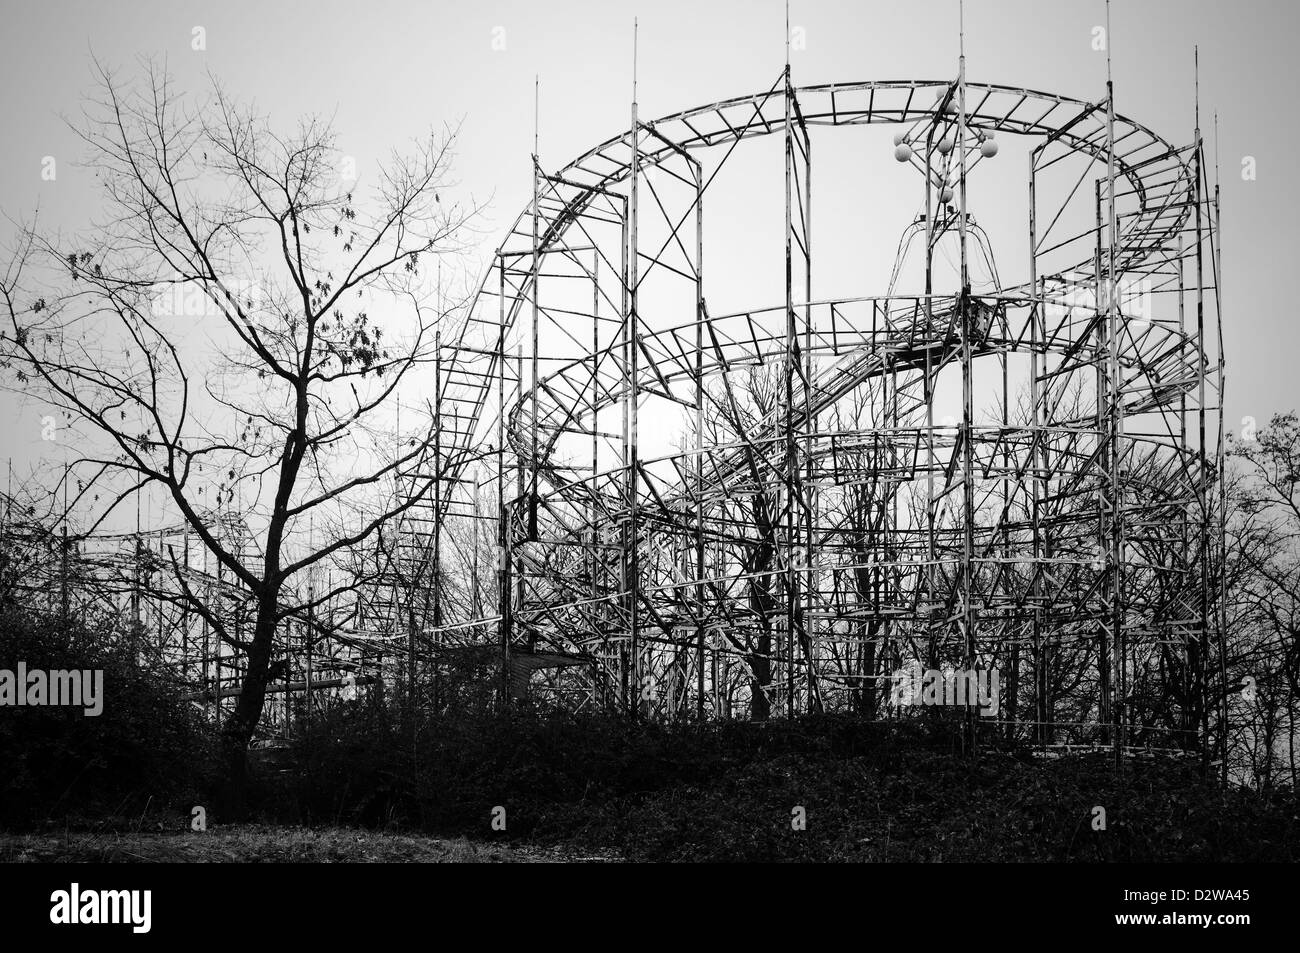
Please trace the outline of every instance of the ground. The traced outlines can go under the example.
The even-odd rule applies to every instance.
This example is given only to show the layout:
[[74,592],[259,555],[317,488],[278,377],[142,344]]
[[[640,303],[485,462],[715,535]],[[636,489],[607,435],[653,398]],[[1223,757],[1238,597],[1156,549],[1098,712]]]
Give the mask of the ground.
[[338,828],[318,829],[247,826],[223,826],[201,833],[120,832],[23,835],[0,834],[0,862],[17,863],[82,862],[205,862],[320,863],[343,862],[485,863],[519,863],[554,861],[602,861],[612,857],[522,846],[471,842],[466,839],[445,839]]

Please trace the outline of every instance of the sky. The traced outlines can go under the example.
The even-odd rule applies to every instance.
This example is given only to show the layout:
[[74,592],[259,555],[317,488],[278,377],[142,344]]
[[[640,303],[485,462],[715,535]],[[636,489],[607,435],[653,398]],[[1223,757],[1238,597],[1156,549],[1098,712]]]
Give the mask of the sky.
[[[554,170],[627,126],[630,109],[634,18],[638,21],[639,115],[648,118],[771,87],[785,62],[785,7],[779,0],[473,2],[424,0],[288,2],[5,2],[0,42],[0,212],[19,219],[39,207],[46,226],[72,228],[94,219],[98,206],[91,169],[77,164],[84,151],[68,126],[92,82],[91,56],[129,76],[142,55],[164,59],[180,87],[202,96],[208,72],[288,129],[307,113],[333,118],[342,151],[356,157],[360,174],[432,127],[460,123],[456,192],[489,203],[476,258],[485,263],[531,195],[535,77],[540,85],[537,129],[541,164]],[[1290,291],[1297,256],[1297,84],[1293,48],[1300,5],[1282,1],[1113,0],[1110,38],[1117,108],[1177,145],[1191,141],[1193,131],[1193,47],[1199,44],[1201,118],[1208,149],[1220,156],[1228,423],[1300,407],[1293,364],[1300,342]],[[958,60],[958,0],[898,3],[792,0],[788,17],[805,42],[790,55],[795,84],[953,77]],[[967,78],[1098,100],[1105,94],[1105,55],[1093,49],[1094,28],[1106,22],[1103,0],[967,0],[965,11]],[[886,165],[888,136],[845,138],[815,181],[827,224],[816,234],[822,257],[814,296],[882,293],[898,237],[908,218]],[[710,236],[718,310],[771,304],[777,261]],[[767,216],[780,214],[779,166],[759,160],[710,220],[743,232],[756,188],[769,191]],[[4,455],[20,461],[39,457],[39,410],[2,396]],[[989,228],[1001,255],[1024,257],[1015,232]],[[996,188],[974,193],[973,214],[996,205]],[[41,175],[48,156],[58,164],[53,182]],[[1242,161],[1254,159],[1255,179],[1242,180]],[[1007,165],[997,175],[1022,179]],[[857,147],[875,156],[858,162]]]

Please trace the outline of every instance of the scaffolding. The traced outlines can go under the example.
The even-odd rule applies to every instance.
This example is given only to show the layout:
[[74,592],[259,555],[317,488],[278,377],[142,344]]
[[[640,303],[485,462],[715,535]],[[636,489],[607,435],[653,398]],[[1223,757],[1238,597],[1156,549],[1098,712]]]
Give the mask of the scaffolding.
[[[459,621],[467,643],[498,646],[503,674],[516,656],[543,653],[575,664],[533,664],[532,690],[642,717],[755,717],[837,709],[897,718],[886,697],[905,666],[1002,671],[1002,708],[991,720],[964,706],[971,743],[989,730],[1036,743],[1203,751],[1226,689],[1218,566],[1222,558],[1222,357],[1217,272],[1218,216],[1198,127],[1191,145],[1177,146],[1115,111],[1111,85],[1100,102],[966,80],[963,57],[956,79],[794,86],[788,64],[770,89],[643,122],[633,101],[630,127],[551,175],[533,155],[533,199],[517,219],[446,348],[439,376],[440,491],[427,520],[441,532],[461,520],[496,523],[497,611]],[[895,157],[916,171],[925,211],[907,228],[887,293],[831,300],[813,297],[813,138],[872,123],[895,128]],[[739,149],[770,135],[784,139],[784,300],[763,308],[715,315],[705,300],[705,196]],[[1027,282],[1001,284],[987,238],[967,206],[971,175],[1009,140],[1027,143]],[[923,240],[923,287],[897,289],[905,260]],[[957,287],[939,288],[940,250],[955,243],[959,258]],[[496,491],[495,514],[463,489],[471,467]],[[674,451],[648,450],[646,424],[674,428]],[[944,389],[960,392],[960,417],[936,414]],[[992,288],[972,290],[973,256],[994,275]],[[977,413],[977,396],[994,397],[995,413]]]

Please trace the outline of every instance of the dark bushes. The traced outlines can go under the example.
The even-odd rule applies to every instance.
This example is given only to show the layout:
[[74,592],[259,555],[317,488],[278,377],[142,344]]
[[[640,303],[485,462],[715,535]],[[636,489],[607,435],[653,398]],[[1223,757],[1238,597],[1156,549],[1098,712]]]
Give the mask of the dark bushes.
[[[1300,856],[1300,830],[1293,796],[1269,803],[1248,791],[1224,792],[1198,775],[1194,763],[1159,761],[1113,766],[1108,756],[1033,761],[1026,752],[987,750],[975,761],[957,756],[955,740],[945,723],[868,723],[849,716],[827,716],[761,724],[633,724],[620,717],[546,711],[489,712],[424,720],[415,729],[385,712],[361,704],[337,709],[313,725],[310,743],[299,742],[300,771],[279,794],[292,797],[291,812],[310,823],[381,825],[477,839],[506,838],[577,849],[614,850],[633,860],[1060,861],[1293,860]],[[1106,808],[1107,830],[1093,830],[1094,807]],[[505,808],[506,831],[492,829],[495,807]],[[793,826],[795,808],[803,808],[805,830]]]
[[47,821],[129,816],[169,809],[188,815],[190,805],[207,803],[201,792],[211,788],[210,732],[192,705],[176,700],[176,690],[140,668],[125,647],[112,643],[98,629],[6,606],[0,608],[0,669],[16,671],[21,661],[28,670],[103,670],[103,713],[91,718],[81,708],[0,706],[0,825],[12,829]]
[[[1300,824],[1294,792],[1225,791],[1198,774],[1195,761],[1127,761],[1118,770],[1107,756],[1039,760],[1023,750],[986,748],[977,759],[962,758],[952,722],[942,719],[870,723],[847,714],[751,724],[633,723],[621,716],[519,708],[499,713],[471,686],[457,690],[457,711],[411,718],[400,696],[335,703],[305,724],[298,718],[288,759],[254,760],[254,806],[264,821],[397,829],[483,841],[504,839],[653,861],[1275,861],[1300,859]],[[166,808],[184,814],[212,788],[211,732],[192,705],[176,701],[176,688],[139,669],[127,653],[92,628],[72,627],[0,609],[0,668],[104,669],[106,702],[100,718],[61,708],[0,708],[0,823],[12,827],[62,820],[156,817]],[[1093,829],[1097,807],[1105,809],[1106,829]]]

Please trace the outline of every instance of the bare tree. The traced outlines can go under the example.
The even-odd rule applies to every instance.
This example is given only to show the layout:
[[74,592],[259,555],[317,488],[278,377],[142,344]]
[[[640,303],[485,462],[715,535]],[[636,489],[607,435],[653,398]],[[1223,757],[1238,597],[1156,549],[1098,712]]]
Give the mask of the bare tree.
[[1227,517],[1230,607],[1235,650],[1230,662],[1236,677],[1227,686],[1232,694],[1240,692],[1243,724],[1235,743],[1246,750],[1238,754],[1262,788],[1273,781],[1285,745],[1291,783],[1296,786],[1295,755],[1297,700],[1300,695],[1300,418],[1292,412],[1274,415],[1256,434],[1231,439],[1228,452],[1241,470],[1229,484]]
[[708,394],[715,412],[704,418],[705,445],[732,446],[730,466],[734,466],[744,487],[726,504],[734,538],[727,546],[726,556],[740,571],[735,609],[742,617],[729,620],[722,632],[749,672],[749,718],[755,722],[768,719],[772,710],[773,660],[781,622],[778,597],[779,513],[776,495],[765,478],[767,447],[751,444],[777,412],[779,377],[770,367],[747,367],[741,374],[726,378]]
[[[245,679],[222,731],[228,766],[228,808],[243,812],[247,746],[261,717],[277,626],[336,594],[294,580],[361,543],[431,493],[433,414],[406,412],[400,439],[394,439],[391,403],[433,357],[436,313],[427,262],[459,251],[479,209],[444,200],[456,132],[430,134],[405,155],[394,153],[360,193],[328,122],[310,117],[284,135],[213,82],[208,101],[190,107],[163,71],[146,63],[140,83],[127,85],[97,65],[97,88],[77,126],[102,184],[104,204],[101,220],[76,237],[43,235],[32,222],[0,278],[8,362],[34,395],[70,415],[82,432],[73,468],[101,488],[89,526],[100,526],[124,500],[154,492],[187,523],[225,577],[249,593],[252,631],[235,631],[208,587],[197,585],[174,551],[169,560],[180,597],[246,659]],[[241,552],[223,541],[211,517],[222,509],[242,512],[255,543]],[[399,477],[411,489],[392,492]]]

